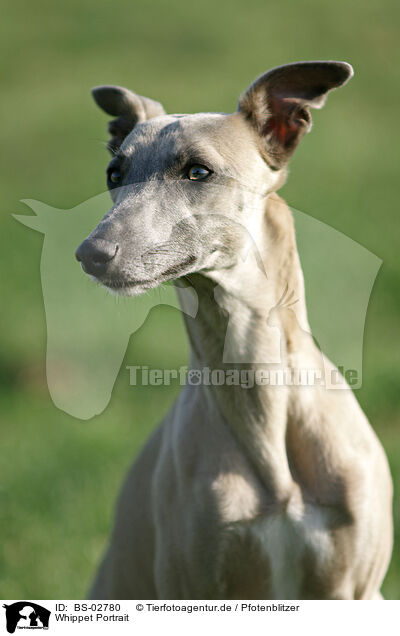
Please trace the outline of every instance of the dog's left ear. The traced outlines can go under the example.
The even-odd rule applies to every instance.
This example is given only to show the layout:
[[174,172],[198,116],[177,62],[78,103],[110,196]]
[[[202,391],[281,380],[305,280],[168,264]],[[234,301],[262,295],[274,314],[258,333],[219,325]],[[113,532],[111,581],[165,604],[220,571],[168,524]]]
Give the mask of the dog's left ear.
[[95,101],[100,108],[110,115],[118,117],[109,123],[108,130],[112,137],[108,144],[109,149],[113,154],[117,150],[127,135],[129,134],[136,124],[141,123],[155,117],[166,114],[163,106],[158,102],[151,99],[136,94],[125,88],[117,86],[109,86],[105,85],[96,87],[92,89],[92,94]]
[[309,61],[290,64],[274,68],[258,78],[240,98],[238,109],[258,132],[263,156],[272,167],[279,169],[287,162],[303,135],[311,129],[312,122],[309,107],[320,108],[324,105],[328,92],[346,83],[353,76],[353,69],[348,63],[337,61]]

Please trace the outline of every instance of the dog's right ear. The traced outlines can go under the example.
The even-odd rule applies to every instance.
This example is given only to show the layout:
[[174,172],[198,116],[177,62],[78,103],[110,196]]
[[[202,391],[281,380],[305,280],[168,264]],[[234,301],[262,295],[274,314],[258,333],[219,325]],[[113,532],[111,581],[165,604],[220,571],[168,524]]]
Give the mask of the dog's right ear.
[[108,130],[111,135],[111,139],[108,143],[108,148],[113,155],[125,138],[137,124],[158,116],[166,114],[163,106],[158,102],[148,98],[138,95],[123,87],[106,85],[96,87],[92,89],[92,94],[95,101],[100,108],[110,115],[118,117],[109,123]]

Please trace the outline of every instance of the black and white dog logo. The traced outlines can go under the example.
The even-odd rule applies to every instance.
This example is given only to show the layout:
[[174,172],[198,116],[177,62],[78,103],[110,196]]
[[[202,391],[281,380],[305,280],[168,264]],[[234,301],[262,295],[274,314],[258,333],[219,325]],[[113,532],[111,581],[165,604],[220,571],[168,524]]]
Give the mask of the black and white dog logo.
[[6,611],[6,623],[7,631],[11,634],[15,632],[16,628],[21,629],[48,629],[50,616],[51,612],[45,608],[35,603],[26,601],[20,601],[10,605],[4,604],[3,606]]

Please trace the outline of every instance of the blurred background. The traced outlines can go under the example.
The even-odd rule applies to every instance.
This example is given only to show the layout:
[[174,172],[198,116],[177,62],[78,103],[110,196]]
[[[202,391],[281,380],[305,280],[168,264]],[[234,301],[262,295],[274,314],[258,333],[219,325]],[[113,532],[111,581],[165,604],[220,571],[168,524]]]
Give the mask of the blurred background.
[[[43,236],[15,222],[10,213],[30,214],[20,200],[33,197],[59,208],[70,208],[105,190],[106,120],[88,95],[92,86],[105,83],[119,84],[161,101],[168,112],[233,111],[239,94],[255,77],[272,66],[306,59],[342,59],[353,63],[356,76],[347,87],[331,97],[323,111],[314,113],[314,131],[303,140],[292,162],[290,179],[280,192],[292,206],[327,223],[362,244],[384,261],[371,296],[365,331],[363,387],[355,392],[387,451],[397,492],[400,485],[400,442],[398,332],[399,305],[397,119],[400,94],[398,52],[400,8],[394,0],[344,1],[323,4],[318,0],[268,2],[227,0],[194,2],[151,0],[71,0],[62,4],[47,0],[3,0],[0,45],[1,88],[1,196],[2,200],[0,369],[1,385],[0,507],[1,527],[0,597],[7,598],[83,598],[108,535],[115,498],[125,471],[142,444],[176,397],[180,387],[129,387],[128,363],[172,368],[187,363],[187,346],[180,313],[172,307],[155,307],[141,330],[132,336],[110,402],[105,412],[89,421],[78,420],[56,409],[49,396],[45,376],[46,328],[39,269]],[[391,566],[383,587],[385,597],[400,598],[400,553],[396,544]],[[400,506],[395,493],[396,542],[399,538]]]

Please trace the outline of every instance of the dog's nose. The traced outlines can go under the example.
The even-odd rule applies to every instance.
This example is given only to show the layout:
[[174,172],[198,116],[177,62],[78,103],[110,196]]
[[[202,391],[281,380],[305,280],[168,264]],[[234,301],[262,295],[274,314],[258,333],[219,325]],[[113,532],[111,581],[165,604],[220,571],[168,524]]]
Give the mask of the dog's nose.
[[118,244],[102,239],[87,238],[79,246],[75,253],[76,259],[81,263],[83,268],[86,273],[96,276],[103,274],[107,268],[108,264],[114,259],[118,251]]

